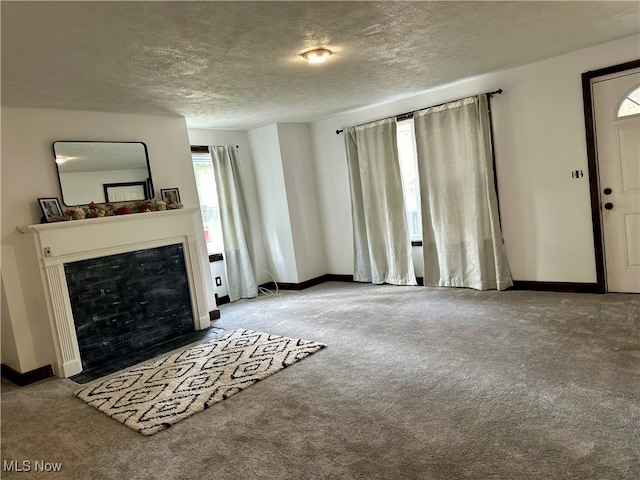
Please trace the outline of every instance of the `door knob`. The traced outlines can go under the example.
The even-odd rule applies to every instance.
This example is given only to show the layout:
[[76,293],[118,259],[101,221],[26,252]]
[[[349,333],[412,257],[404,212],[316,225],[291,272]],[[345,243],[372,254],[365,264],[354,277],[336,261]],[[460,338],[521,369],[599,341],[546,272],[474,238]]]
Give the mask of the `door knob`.
[[604,208],[608,210],[612,210],[614,206],[612,203],[608,202],[609,203],[605,203]]
[[606,195],[610,195],[612,193],[612,189],[607,187],[607,189],[606,187],[603,191],[603,193]]

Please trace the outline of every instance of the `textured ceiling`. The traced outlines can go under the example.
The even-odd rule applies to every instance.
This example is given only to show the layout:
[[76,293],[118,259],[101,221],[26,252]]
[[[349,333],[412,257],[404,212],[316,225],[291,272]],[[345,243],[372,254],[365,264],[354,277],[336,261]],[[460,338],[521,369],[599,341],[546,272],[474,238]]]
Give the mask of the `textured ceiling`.
[[[189,127],[246,129],[277,122],[308,122],[355,108],[408,96],[454,81],[538,60],[640,32],[640,2],[627,2],[261,2],[5,2],[1,6],[1,104],[15,106],[185,116]],[[327,63],[309,65],[298,55],[311,47],[327,47],[335,53]]]

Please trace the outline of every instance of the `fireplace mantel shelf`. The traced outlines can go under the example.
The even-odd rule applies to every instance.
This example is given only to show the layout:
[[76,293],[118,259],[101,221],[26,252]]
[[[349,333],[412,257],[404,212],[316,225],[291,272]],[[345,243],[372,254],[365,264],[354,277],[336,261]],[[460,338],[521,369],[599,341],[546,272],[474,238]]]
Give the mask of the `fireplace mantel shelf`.
[[193,208],[184,208],[182,209],[174,209],[162,211],[156,211],[140,213],[93,218],[87,218],[79,220],[73,220],[31,225],[22,228],[18,228],[21,232],[23,228],[34,231],[39,231],[82,226],[95,225],[99,223],[113,223],[125,221],[134,221],[147,220],[158,216],[171,215],[192,215],[199,209]]

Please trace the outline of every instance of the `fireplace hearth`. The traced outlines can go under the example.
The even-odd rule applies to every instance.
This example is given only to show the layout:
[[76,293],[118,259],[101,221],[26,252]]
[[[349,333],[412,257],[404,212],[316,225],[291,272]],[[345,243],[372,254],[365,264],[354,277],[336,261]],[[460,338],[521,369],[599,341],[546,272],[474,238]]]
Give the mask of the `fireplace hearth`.
[[95,367],[87,368],[80,373],[69,378],[77,383],[84,384],[100,378],[125,369],[196,342],[212,340],[217,336],[226,332],[223,328],[211,327],[205,330],[192,330],[184,334],[142,349],[131,351],[124,355],[121,355],[105,360]]

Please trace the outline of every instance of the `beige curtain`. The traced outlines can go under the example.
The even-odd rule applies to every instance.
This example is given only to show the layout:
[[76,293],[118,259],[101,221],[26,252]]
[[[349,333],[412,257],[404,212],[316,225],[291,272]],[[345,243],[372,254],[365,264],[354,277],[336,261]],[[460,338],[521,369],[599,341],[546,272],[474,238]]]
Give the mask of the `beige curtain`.
[[494,178],[487,95],[482,95],[415,112],[414,119],[418,158],[423,224],[424,282],[426,286],[468,287],[481,290],[490,289],[503,290],[513,285],[500,228]]
[[394,118],[347,129],[345,135],[350,181],[354,232],[354,280],[377,284],[416,285],[416,281],[413,264],[402,189],[401,174],[397,151],[396,132],[396,122]]
[[233,146],[210,146],[209,149],[211,154],[218,198],[224,247],[224,257],[226,269],[230,301],[234,301],[242,298],[252,298],[258,296],[258,291],[255,279],[249,247],[251,240],[248,215],[245,203],[236,150]]

